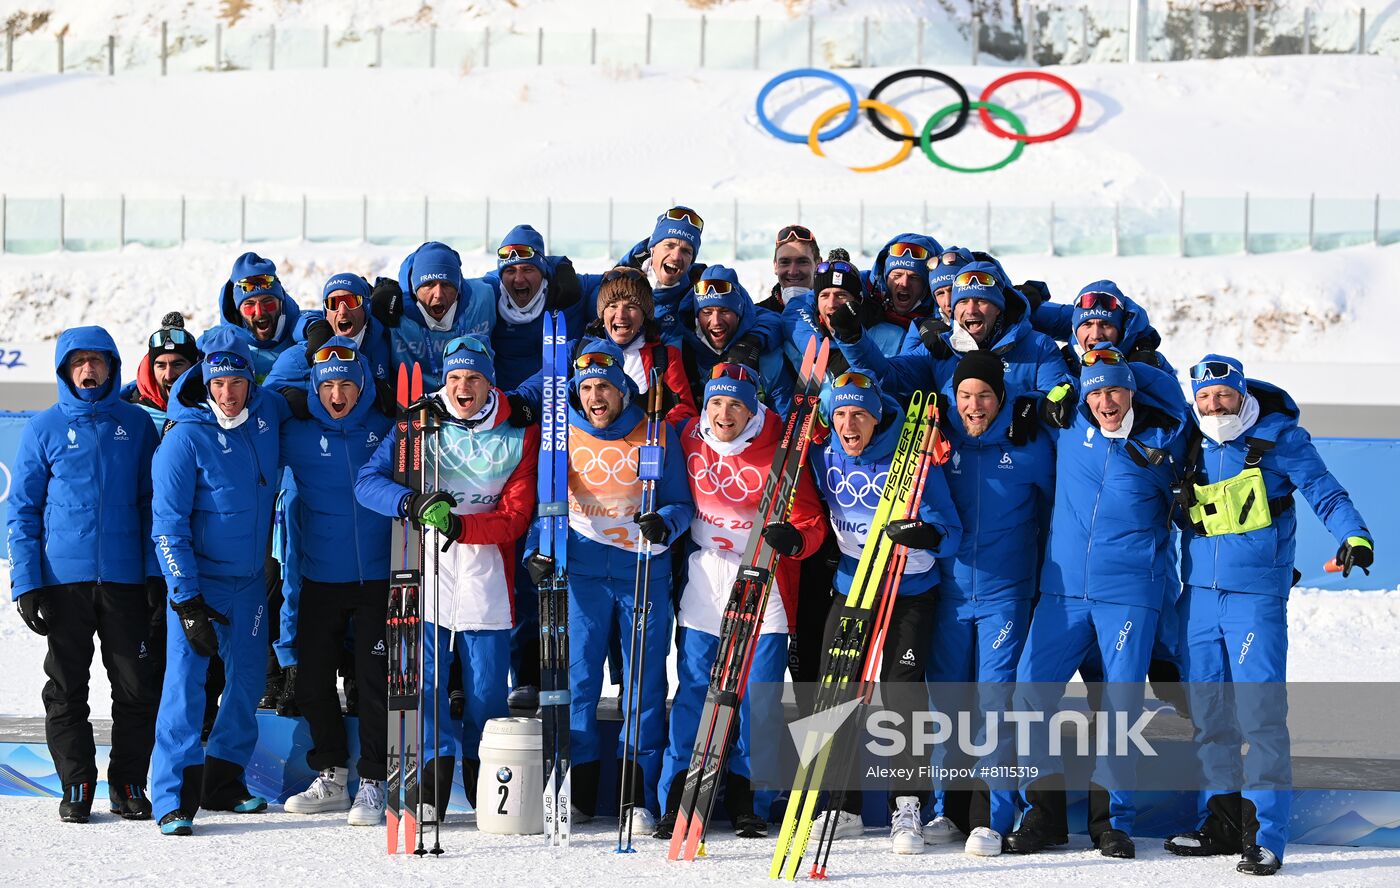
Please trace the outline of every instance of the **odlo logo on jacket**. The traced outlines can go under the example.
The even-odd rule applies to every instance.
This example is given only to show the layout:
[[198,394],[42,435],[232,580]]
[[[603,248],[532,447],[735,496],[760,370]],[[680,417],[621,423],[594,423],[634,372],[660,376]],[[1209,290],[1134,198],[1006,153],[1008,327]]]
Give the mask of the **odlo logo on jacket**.
[[1133,625],[1132,621],[1130,620],[1125,622],[1123,627],[1118,634],[1118,639],[1114,649],[1117,651],[1122,651],[1126,643]]
[[1249,632],[1246,636],[1242,643],[1237,663],[1242,665],[1255,637],[1254,632]]
[[1014,625],[1014,621],[1008,621],[999,631],[996,638],[991,646],[994,650],[999,648],[1006,640],[1012,632]]

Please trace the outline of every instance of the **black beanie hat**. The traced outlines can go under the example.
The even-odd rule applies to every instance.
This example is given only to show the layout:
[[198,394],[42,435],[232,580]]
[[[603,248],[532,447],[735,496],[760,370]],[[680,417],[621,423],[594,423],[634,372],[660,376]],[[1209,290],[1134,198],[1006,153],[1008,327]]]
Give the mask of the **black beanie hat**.
[[954,387],[953,391],[955,396],[962,381],[969,379],[977,379],[985,382],[992,388],[1000,403],[1005,401],[1004,369],[1003,360],[990,352],[977,350],[969,352],[963,356],[957,365],[954,374]]
[[[192,364],[200,362],[200,354],[193,335],[184,331],[184,316],[176,310],[166,314],[162,319],[160,329],[153,334],[148,341],[148,355],[151,362],[161,355],[174,352],[188,359]],[[172,335],[172,331],[180,331]]]
[[[814,297],[826,289],[837,288],[844,290],[856,301],[863,300],[864,290],[858,269],[851,263],[849,255],[846,250],[838,248],[830,251],[826,260],[818,264],[814,277],[813,290]],[[839,268],[830,266],[834,262],[844,262],[850,268]]]

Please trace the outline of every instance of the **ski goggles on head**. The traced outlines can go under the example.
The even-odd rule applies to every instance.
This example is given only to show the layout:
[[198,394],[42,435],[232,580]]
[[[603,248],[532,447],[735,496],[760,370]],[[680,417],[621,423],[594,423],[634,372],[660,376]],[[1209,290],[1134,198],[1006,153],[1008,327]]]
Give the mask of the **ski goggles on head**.
[[596,352],[580,354],[574,361],[574,365],[576,369],[581,370],[591,367],[595,367],[610,368],[616,364],[616,360],[609,354]]
[[953,283],[958,287],[995,287],[997,283],[995,276],[990,272],[978,270],[960,272]]
[[794,241],[815,242],[815,238],[810,229],[804,226],[794,224],[781,227],[776,236],[775,245],[781,245]]
[[277,282],[277,276],[266,275],[253,275],[234,282],[234,287],[241,292],[249,293],[261,290],[270,290]]
[[1116,311],[1123,307],[1121,300],[1113,294],[1099,291],[1091,291],[1080,294],[1077,298],[1076,305],[1081,309],[1087,310],[1097,307],[1109,311]]
[[946,266],[962,263],[965,258],[961,253],[955,250],[950,250],[942,253],[938,260],[938,264]]
[[1242,375],[1238,369],[1223,361],[1205,361],[1190,367],[1190,378],[1194,381],[1199,382],[1228,379],[1232,374]]
[[327,345],[315,351],[312,360],[313,364],[320,364],[335,360],[349,362],[356,360],[356,355],[353,348],[339,345]]
[[529,260],[535,257],[537,252],[533,246],[522,244],[510,244],[508,245],[502,245],[497,251],[498,259],[503,261],[508,260]]
[[249,362],[242,356],[232,352],[214,352],[204,358],[205,363],[212,367],[227,367],[237,370],[248,370]]
[[1127,360],[1121,353],[1115,350],[1103,349],[1091,349],[1082,357],[1082,365],[1087,366],[1092,366],[1099,363],[1103,363],[1111,365],[1118,365],[1123,363]]
[[874,381],[868,376],[862,373],[852,372],[849,371],[836,377],[833,384],[833,388],[841,388],[849,386],[853,386],[863,389],[871,389],[875,387]]
[[825,274],[832,271],[854,274],[858,274],[857,270],[854,266],[847,262],[839,260],[833,261],[823,261],[816,266],[816,274]]
[[704,225],[704,220],[698,213],[689,208],[681,206],[677,206],[669,209],[662,214],[664,218],[675,221],[686,221],[702,232]]
[[462,350],[468,350],[487,355],[488,351],[484,342],[475,336],[462,336],[454,338],[448,342],[444,350],[444,358]]
[[247,317],[255,317],[264,314],[270,314],[277,311],[280,307],[280,300],[275,296],[266,296],[259,298],[251,298],[240,303],[239,308],[240,313]]
[[193,337],[185,330],[180,328],[172,328],[155,331],[149,338],[148,343],[149,348],[164,348],[182,345],[193,341]]
[[888,255],[895,257],[902,257],[906,256],[918,260],[926,260],[929,256],[929,251],[925,246],[910,242],[898,242],[888,247]]
[[719,363],[713,367],[710,375],[711,379],[729,378],[740,381],[756,382],[753,371],[745,365],[736,363]]
[[324,303],[327,311],[338,311],[343,309],[352,310],[360,308],[364,302],[364,298],[359,294],[348,292],[336,292],[326,297]]
[[616,267],[604,273],[601,281],[605,283],[617,280],[632,278],[644,278],[645,276],[641,270],[631,267]]
[[726,295],[730,294],[733,290],[733,284],[727,280],[717,279],[702,279],[695,284],[694,289],[695,295],[705,295],[709,294]]

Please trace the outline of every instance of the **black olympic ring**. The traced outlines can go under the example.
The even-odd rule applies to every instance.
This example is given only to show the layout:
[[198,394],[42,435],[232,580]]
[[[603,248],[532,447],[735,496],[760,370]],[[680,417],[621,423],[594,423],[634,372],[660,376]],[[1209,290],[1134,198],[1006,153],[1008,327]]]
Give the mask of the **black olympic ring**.
[[[957,95],[961,106],[953,123],[943,130],[931,136],[928,141],[935,142],[953,137],[964,127],[970,115],[971,103],[968,93],[960,83],[950,76],[938,71],[929,69],[906,69],[888,76],[878,82],[868,95],[868,99],[876,101],[883,90],[902,80],[917,77],[925,77],[937,80],[952,89]],[[905,135],[890,128],[880,117],[877,111],[872,108],[867,110],[868,117],[873,126],[889,140],[916,143],[920,142],[919,135]]]

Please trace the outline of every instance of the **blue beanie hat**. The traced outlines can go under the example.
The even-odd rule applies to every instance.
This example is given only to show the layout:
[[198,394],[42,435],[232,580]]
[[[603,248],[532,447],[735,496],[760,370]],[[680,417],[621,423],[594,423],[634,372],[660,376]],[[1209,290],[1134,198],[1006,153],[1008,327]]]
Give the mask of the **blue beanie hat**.
[[950,300],[950,309],[964,298],[977,298],[993,303],[1001,310],[1005,311],[1005,291],[1010,285],[1001,269],[993,263],[982,261],[975,261],[967,264],[961,268],[959,275],[971,272],[983,272],[990,276],[993,282],[990,286],[976,279],[968,281],[963,287],[954,282]]
[[311,368],[311,378],[317,390],[324,382],[343,379],[352,381],[359,389],[364,390],[364,372],[358,351],[353,340],[338,335],[327,340],[324,347],[337,346],[350,349],[355,354],[353,360],[343,361],[335,358],[321,363],[314,363]]
[[[543,238],[537,230],[528,224],[516,226],[509,231],[502,240],[498,249],[498,271],[515,264],[528,264],[538,269],[542,275],[548,275],[548,270],[544,260],[545,247]],[[528,258],[521,257],[517,254],[508,254],[507,258],[501,258],[499,251],[510,245],[523,245],[532,248],[534,254]]]
[[428,242],[419,247],[411,257],[410,282],[411,290],[415,292],[425,283],[443,281],[453,286],[460,293],[462,289],[462,270],[460,256],[456,251],[447,245],[439,242]]
[[752,304],[751,298],[740,282],[736,270],[720,265],[710,265],[705,268],[701,275],[697,288],[706,281],[723,281],[730,284],[730,292],[722,294],[708,289],[703,293],[696,292],[694,296],[696,315],[705,308],[718,307],[729,309],[742,318],[745,313],[746,304]]
[[[251,382],[255,381],[251,352],[234,328],[225,325],[221,325],[211,329],[202,336],[199,342],[200,349],[205,356],[201,364],[202,379],[207,383],[213,378],[232,376],[242,376]],[[226,354],[232,356],[232,361],[219,361],[219,357]],[[241,362],[241,368],[234,365]]]
[[[902,233],[891,239],[882,250],[883,260],[880,270],[881,280],[887,279],[889,274],[896,270],[904,269],[925,272],[929,267],[928,263],[936,259],[942,251],[937,241],[930,237],[915,233]],[[908,254],[897,256],[890,252],[890,247],[900,243],[914,244],[924,248],[926,255],[923,259]]]
[[612,358],[611,364],[607,366],[595,363],[582,368],[575,368],[569,384],[572,392],[577,395],[580,384],[587,379],[601,378],[616,387],[624,396],[624,404],[629,400],[632,388],[625,371],[623,352],[610,340],[589,338],[583,343],[576,357],[576,361],[587,355],[596,354],[606,355]]
[[746,378],[741,379],[722,374],[706,382],[703,392],[703,403],[707,405],[711,397],[722,396],[733,398],[742,402],[751,413],[758,413],[758,392],[754,377],[754,371],[750,368],[744,367]]
[[[1235,389],[1242,394],[1246,394],[1246,381],[1241,362],[1236,358],[1214,354],[1207,354],[1191,368],[1191,380],[1193,397],[1203,388],[1215,385],[1225,385]],[[1203,378],[1197,379],[1198,374]]]
[[649,249],[668,238],[677,238],[687,242],[691,245],[697,260],[700,252],[703,222],[699,225],[694,224],[689,218],[673,219],[667,216],[674,211],[683,211],[696,219],[700,219],[700,215],[687,207],[678,206],[659,215],[647,245]]
[[1111,387],[1117,387],[1137,391],[1135,379],[1126,359],[1116,347],[1105,345],[1094,350],[1111,352],[1120,356],[1120,362],[1116,364],[1100,361],[1083,366],[1080,373],[1081,395],[1085,396],[1094,390]]
[[931,292],[945,286],[951,287],[956,276],[961,269],[975,260],[970,251],[962,247],[948,246],[935,258],[930,258],[928,266],[928,285]]
[[235,291],[233,295],[235,304],[263,295],[272,294],[281,297],[286,295],[279,280],[275,280],[277,273],[275,263],[252,252],[241,254],[235,261],[229,279],[232,284],[247,278],[263,275],[273,276],[274,280],[270,287],[257,288],[247,292]]
[[830,414],[833,418],[836,410],[844,406],[851,406],[863,409],[872,415],[878,423],[882,416],[882,396],[875,374],[865,369],[851,367],[846,372],[850,374],[858,374],[869,379],[873,383],[868,389],[849,382],[845,385],[832,387],[829,404]]
[[334,291],[343,290],[359,295],[363,300],[368,301],[371,296],[371,287],[365,278],[357,274],[347,272],[335,274],[328,279],[323,289],[322,299],[324,304],[325,299]]
[[473,335],[452,339],[446,346],[443,370],[444,379],[451,372],[464,370],[477,372],[488,380],[491,385],[495,385],[494,353],[483,337]]
[[1124,306],[1126,305],[1125,298],[1117,285],[1109,280],[1099,280],[1084,286],[1079,292],[1079,298],[1092,293],[1104,294],[1114,297],[1118,303],[1117,309],[1108,309],[1096,304],[1090,308],[1082,308],[1077,297],[1072,312],[1072,330],[1076,331],[1085,320],[1096,319],[1108,320],[1119,332],[1120,338],[1124,330],[1126,312]]

